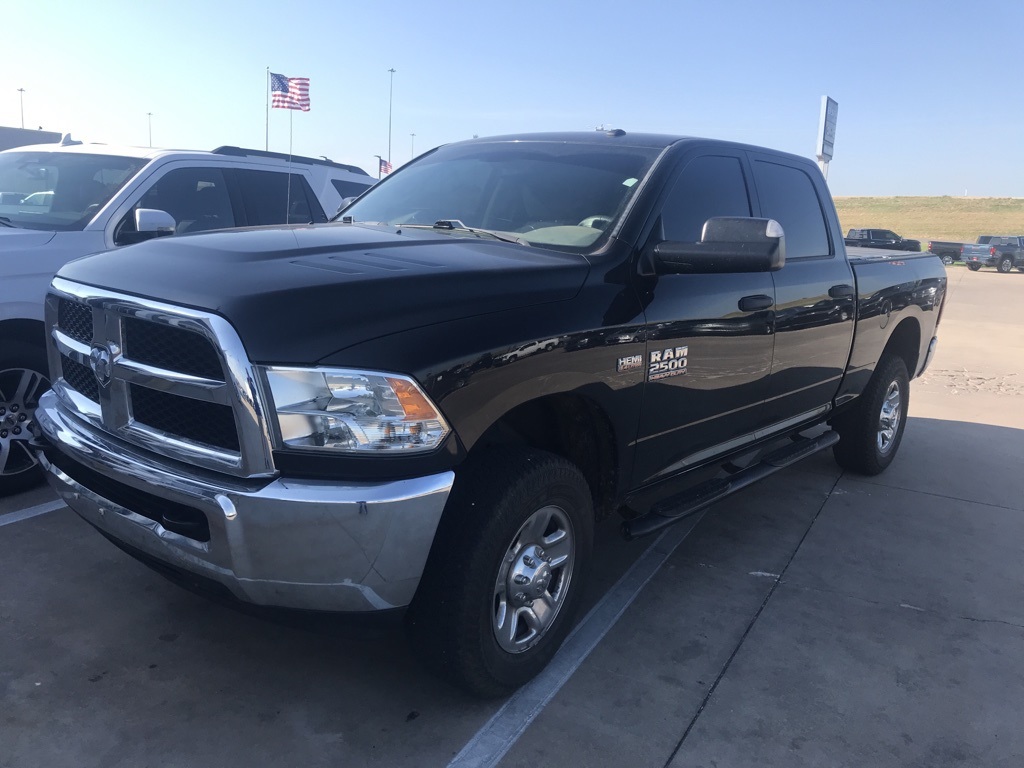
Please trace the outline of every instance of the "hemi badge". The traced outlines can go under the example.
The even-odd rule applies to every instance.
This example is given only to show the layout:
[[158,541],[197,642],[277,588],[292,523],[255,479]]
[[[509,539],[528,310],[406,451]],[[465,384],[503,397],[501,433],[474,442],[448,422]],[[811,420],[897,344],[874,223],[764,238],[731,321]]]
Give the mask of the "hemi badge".
[[618,359],[617,366],[617,372],[621,373],[624,372],[637,369],[642,368],[644,363],[642,355],[631,355],[633,356],[622,357]]

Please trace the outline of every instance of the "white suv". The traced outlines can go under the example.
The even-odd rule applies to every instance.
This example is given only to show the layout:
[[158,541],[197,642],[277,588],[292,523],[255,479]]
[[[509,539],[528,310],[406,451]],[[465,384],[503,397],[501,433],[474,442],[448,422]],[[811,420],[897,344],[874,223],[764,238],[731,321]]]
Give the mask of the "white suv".
[[38,476],[35,457],[27,446],[36,400],[48,387],[43,324],[43,301],[49,282],[61,266],[75,258],[165,235],[186,234],[232,227],[292,223],[326,222],[347,198],[355,197],[376,181],[359,168],[316,159],[224,146],[210,152],[150,149],[74,143],[67,138],[62,144],[28,146],[0,152],[0,496],[31,486]]

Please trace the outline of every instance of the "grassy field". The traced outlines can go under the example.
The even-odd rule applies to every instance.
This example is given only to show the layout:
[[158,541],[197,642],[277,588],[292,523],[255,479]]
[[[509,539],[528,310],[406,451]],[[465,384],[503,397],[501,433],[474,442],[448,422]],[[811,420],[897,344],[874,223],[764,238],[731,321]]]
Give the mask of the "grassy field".
[[844,234],[851,228],[878,228],[889,229],[904,237],[922,240],[922,248],[927,248],[927,240],[942,240],[973,243],[980,234],[1024,235],[1024,198],[945,197],[836,197],[835,202]]

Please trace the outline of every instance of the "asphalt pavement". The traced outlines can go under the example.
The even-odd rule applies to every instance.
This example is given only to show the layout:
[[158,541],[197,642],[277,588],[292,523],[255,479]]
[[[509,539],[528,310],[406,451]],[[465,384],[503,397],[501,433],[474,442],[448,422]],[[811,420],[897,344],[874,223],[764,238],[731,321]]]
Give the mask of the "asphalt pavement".
[[587,616],[546,675],[505,701],[476,701],[423,672],[413,659],[398,623],[272,620],[250,616],[185,592],[121,553],[43,489],[0,501],[0,767],[79,766],[567,766],[1019,766],[1024,764],[1024,492],[1024,275],[949,268],[950,291],[933,368],[912,386],[909,423],[897,462],[875,479],[843,473],[824,452],[651,539],[624,543],[610,522],[599,531],[596,574]]

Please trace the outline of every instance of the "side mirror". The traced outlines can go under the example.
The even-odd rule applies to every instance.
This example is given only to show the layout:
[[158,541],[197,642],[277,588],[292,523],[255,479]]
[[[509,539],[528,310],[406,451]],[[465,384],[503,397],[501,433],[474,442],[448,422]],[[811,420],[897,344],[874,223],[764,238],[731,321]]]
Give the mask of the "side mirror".
[[139,234],[148,233],[153,237],[167,236],[175,233],[176,224],[175,220],[170,214],[163,210],[138,208],[134,213],[136,226],[136,230]]
[[664,273],[695,273],[699,274],[760,272],[777,271],[785,264],[785,238],[782,226],[776,220],[744,217],[717,217],[705,221],[701,241],[697,243],[663,241],[653,247],[654,262]]

